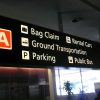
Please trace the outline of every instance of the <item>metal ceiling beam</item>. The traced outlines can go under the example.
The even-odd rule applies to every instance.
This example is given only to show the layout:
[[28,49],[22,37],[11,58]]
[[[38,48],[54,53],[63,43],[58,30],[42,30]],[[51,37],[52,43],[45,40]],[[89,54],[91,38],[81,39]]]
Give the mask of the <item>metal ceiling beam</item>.
[[99,11],[100,13],[100,8],[88,0],[79,0],[91,7],[97,11]]
[[58,19],[57,17],[58,21],[58,28],[60,32],[63,32],[63,23],[62,14],[63,14],[60,10],[60,0],[54,0],[55,7],[57,14]]

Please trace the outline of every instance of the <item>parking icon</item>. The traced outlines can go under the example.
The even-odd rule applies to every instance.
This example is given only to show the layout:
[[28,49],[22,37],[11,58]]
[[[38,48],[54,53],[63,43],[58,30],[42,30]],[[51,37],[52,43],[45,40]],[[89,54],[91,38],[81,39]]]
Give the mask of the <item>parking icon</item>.
[[25,60],[30,60],[30,58],[29,51],[23,50],[22,51],[22,59]]

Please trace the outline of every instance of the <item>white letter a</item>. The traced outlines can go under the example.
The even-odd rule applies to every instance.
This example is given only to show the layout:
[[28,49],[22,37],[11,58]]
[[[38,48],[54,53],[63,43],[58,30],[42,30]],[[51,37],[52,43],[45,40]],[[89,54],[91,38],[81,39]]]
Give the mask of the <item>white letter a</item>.
[[9,44],[6,36],[4,32],[0,32],[0,42],[5,43],[6,46],[9,46]]

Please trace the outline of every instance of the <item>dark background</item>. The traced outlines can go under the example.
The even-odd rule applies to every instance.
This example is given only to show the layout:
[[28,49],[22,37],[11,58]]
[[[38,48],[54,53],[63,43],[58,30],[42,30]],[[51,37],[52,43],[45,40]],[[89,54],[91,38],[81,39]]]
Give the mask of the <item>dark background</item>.
[[31,69],[23,68],[5,68],[1,67],[0,70],[0,100],[48,100],[49,98],[49,92],[48,75],[48,71],[47,69],[43,69],[35,68],[34,69],[30,68]]
[[[100,45],[99,43],[84,39],[78,37],[63,33],[62,34],[59,32],[45,28],[38,26],[30,24],[23,22],[8,18],[0,16],[0,28],[2,28],[7,29],[12,31],[12,50],[8,50],[0,49],[0,65],[2,66],[6,66],[6,67],[10,66],[23,67],[31,67],[38,66],[42,68],[49,66],[64,66],[69,67],[67,66],[78,67],[84,67],[95,68],[99,68],[100,63],[99,60],[100,60],[99,53],[100,49]],[[38,41],[39,42],[51,44],[53,43],[56,44],[60,44],[58,45],[62,46],[75,49],[81,49],[87,51],[87,55],[83,56],[85,55],[67,54],[68,53],[54,51],[41,49],[37,48],[33,48],[31,45],[27,48],[28,47],[22,47],[21,44],[21,37],[23,36],[25,37],[26,35],[21,33],[20,24],[27,25],[29,28],[30,31],[32,27],[39,31],[46,32],[44,31],[49,31],[50,33],[54,33],[60,37],[60,41],[48,39],[45,38],[41,39],[38,37],[32,37],[32,36],[29,31],[29,34],[27,36],[31,42],[34,39]],[[47,61],[42,61],[32,60],[32,56],[31,53],[34,52],[41,54],[43,53],[51,55],[56,57],[56,63],[52,64],[54,63]],[[86,58],[91,59],[94,63],[93,65],[77,64],[69,64],[68,61],[68,56],[78,57],[82,58]],[[76,40],[85,41],[86,41],[92,44],[93,46],[93,48],[88,48],[77,45],[71,44],[71,45],[66,43],[65,40],[66,42],[65,38],[66,36],[70,36],[71,38],[75,38]],[[22,60],[22,56],[21,54],[22,50],[26,50],[30,51],[31,59],[29,60]]]

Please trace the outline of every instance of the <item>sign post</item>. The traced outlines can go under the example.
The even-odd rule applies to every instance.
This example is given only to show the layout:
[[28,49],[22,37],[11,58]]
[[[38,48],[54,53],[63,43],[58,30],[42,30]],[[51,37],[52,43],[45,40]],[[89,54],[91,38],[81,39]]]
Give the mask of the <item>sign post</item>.
[[28,67],[39,66],[43,67],[48,66],[53,66],[80,67],[99,68],[100,64],[100,56],[99,58],[100,45],[99,43],[88,40],[71,35],[52,30],[38,26],[30,24],[16,20],[0,16],[0,66],[7,66]]

